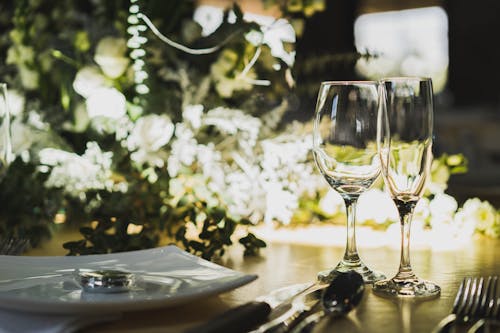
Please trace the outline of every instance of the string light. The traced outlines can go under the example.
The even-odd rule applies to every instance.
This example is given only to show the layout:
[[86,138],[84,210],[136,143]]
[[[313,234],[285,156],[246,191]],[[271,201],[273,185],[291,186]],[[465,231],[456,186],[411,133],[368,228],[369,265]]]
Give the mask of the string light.
[[135,87],[134,89],[137,95],[133,100],[134,104],[140,105],[142,100],[141,96],[148,94],[150,90],[147,84],[147,80],[149,76],[145,69],[145,63],[144,59],[146,55],[146,51],[142,46],[148,42],[148,38],[140,33],[147,31],[147,26],[141,23],[140,18],[141,13],[140,2],[139,0],[130,0],[129,15],[127,19],[129,26],[126,31],[130,36],[127,42],[127,45],[130,50],[130,56],[133,60],[132,64],[132,68],[134,72],[134,81]]

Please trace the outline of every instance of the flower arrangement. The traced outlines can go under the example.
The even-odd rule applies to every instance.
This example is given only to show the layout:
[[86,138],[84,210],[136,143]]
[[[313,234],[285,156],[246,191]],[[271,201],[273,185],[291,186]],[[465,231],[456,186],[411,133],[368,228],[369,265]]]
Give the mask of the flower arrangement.
[[[462,155],[450,155],[444,154],[438,158],[434,159],[431,171],[431,178],[427,185],[427,190],[423,197],[416,206],[412,224],[415,234],[426,232],[427,244],[434,248],[454,248],[469,241],[474,234],[478,233],[495,238],[499,237],[500,217],[499,211],[488,202],[475,198],[467,199],[461,207],[454,198],[446,193],[447,183],[451,175],[466,172],[467,168],[467,162]],[[388,193],[383,188],[383,184],[380,182],[360,197],[358,208],[358,219],[360,223],[386,232],[389,239],[397,238],[400,232],[398,211]],[[323,221],[340,221],[344,216],[344,204],[342,199],[336,192],[329,190],[327,194],[317,202],[317,208],[308,207],[308,212],[320,212],[316,216]],[[302,212],[309,219],[314,219],[314,217]],[[419,242],[423,242],[422,238]]]
[[[311,137],[308,123],[286,121],[286,114],[294,105],[292,68],[295,60],[293,46],[301,26],[300,20],[290,14],[300,12],[302,20],[323,9],[325,1],[262,1],[263,8],[279,8],[280,17],[257,16],[242,12],[239,6],[202,13],[207,8],[188,1],[128,1],[70,0],[53,4],[37,0],[28,0],[0,5],[0,27],[10,33],[0,36],[0,52],[7,60],[0,68],[0,76],[10,85],[9,96],[13,119],[13,147],[16,157],[2,183],[0,194],[2,202],[0,231],[30,238],[34,247],[62,223],[80,227],[81,239],[64,244],[70,255],[123,251],[157,246],[167,237],[180,243],[188,250],[207,258],[223,254],[237,236],[247,255],[255,253],[266,244],[252,233],[250,227],[259,223],[285,225],[330,217],[340,213],[340,208],[325,207],[318,199],[327,188],[311,162]],[[473,199],[459,209],[455,200],[444,193],[449,175],[465,167],[461,156],[443,156],[435,161],[433,183],[427,196],[424,222],[427,227],[437,228],[447,224],[498,236],[498,212],[487,203]],[[363,219],[368,224],[390,224],[390,218],[368,215]],[[477,223],[471,229],[469,216],[478,214]]]

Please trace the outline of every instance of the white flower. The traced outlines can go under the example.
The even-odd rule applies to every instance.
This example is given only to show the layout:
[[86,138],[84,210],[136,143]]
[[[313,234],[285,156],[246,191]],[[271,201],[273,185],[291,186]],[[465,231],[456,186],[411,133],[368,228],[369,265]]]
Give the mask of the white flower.
[[430,203],[429,199],[426,197],[422,197],[417,203],[415,207],[412,219],[412,224],[416,221],[423,224],[427,221],[430,216],[430,208],[429,210]]
[[499,215],[495,208],[491,204],[486,201],[482,201],[477,198],[473,198],[466,201],[461,209],[456,213],[456,220],[461,222],[468,221],[474,221],[476,229],[477,230],[489,236],[496,237],[500,236],[500,220]]
[[267,200],[261,199],[267,197],[266,190],[263,188],[258,180],[259,174],[258,166],[252,166],[244,172],[239,170],[232,170],[226,174],[226,178],[227,186],[225,192],[226,201],[228,205],[228,212],[234,216],[243,216],[248,217],[254,223],[261,222],[265,214],[267,207]]
[[30,127],[25,124],[24,122],[17,118],[15,118],[11,125],[11,131],[16,134],[12,136],[12,152],[17,155],[21,154],[25,151],[29,150],[29,149],[33,143],[34,137],[33,132]]
[[203,124],[208,125],[212,125],[219,129],[223,134],[235,134],[239,131],[248,132],[249,138],[255,140],[261,123],[259,119],[245,114],[242,110],[223,108],[225,107],[218,107],[207,112],[206,116],[203,119]]
[[456,215],[458,204],[454,198],[444,193],[437,193],[429,204],[430,218],[430,223],[432,228],[429,240],[431,245],[435,248],[443,248],[441,249],[453,248],[467,240],[469,240],[474,231],[474,223],[469,223],[469,221],[462,220],[461,217]]
[[168,158],[168,164],[167,169],[170,177],[176,177],[183,165],[185,166],[189,166],[195,161],[197,141],[194,138],[194,134],[190,128],[186,127],[184,123],[179,123],[176,127],[175,132],[175,136],[176,140],[173,141],[170,154]]
[[62,188],[67,195],[86,201],[86,192],[90,190],[105,190],[112,191],[118,189],[123,191],[127,189],[121,184],[115,184],[111,179],[112,152],[102,152],[96,142],[88,142],[86,152],[80,156],[74,153],[52,148],[47,148],[43,149],[39,152],[40,164],[41,164],[40,171],[45,172],[50,170],[50,175],[45,184],[48,188]]
[[295,30],[288,20],[281,18],[277,20],[272,17],[253,14],[249,13],[245,13],[244,20],[257,22],[261,27],[261,33],[257,33],[254,31],[250,31],[245,37],[247,41],[255,45],[262,43],[268,45],[271,51],[272,56],[280,59],[289,66],[293,66],[295,58],[295,51],[288,52],[285,50],[284,43],[296,43],[296,37]]
[[25,97],[18,91],[14,89],[8,89],[7,94],[7,99],[10,111],[10,114],[15,117],[16,116],[20,115],[24,111],[25,103]]
[[[245,12],[243,18],[246,22],[256,22],[262,27],[260,32],[253,30],[248,33],[245,37],[252,44],[257,45],[261,43],[266,44],[270,47],[272,55],[282,60],[290,66],[294,64],[295,52],[287,52],[284,47],[283,43],[295,43],[296,39],[295,30],[288,20],[281,18],[277,20],[273,17]],[[201,25],[202,29],[202,36],[206,36],[214,32],[220,25],[223,21],[224,16],[223,9],[218,7],[205,5],[198,7],[194,13],[193,19]],[[235,15],[233,11],[229,11],[228,22],[235,22]]]
[[150,151],[157,151],[169,142],[174,132],[174,125],[168,116],[151,114],[138,119],[132,132],[128,142],[131,149],[138,148],[146,149]]
[[438,193],[442,193],[446,190],[448,181],[450,176],[450,172],[448,167],[444,164],[438,160],[434,160],[431,167],[431,175],[430,180],[427,185],[427,191],[433,194]]
[[345,208],[344,201],[341,196],[337,192],[332,189],[329,189],[326,194],[321,198],[319,202],[319,206],[321,210],[328,214],[334,214],[339,213],[345,211]]
[[90,95],[86,100],[87,112],[90,119],[101,116],[113,119],[117,119],[123,117],[126,113],[126,100],[123,94],[116,89],[112,88],[101,87],[93,91]]
[[313,167],[310,163],[306,163],[312,143],[312,135],[307,135],[301,136],[296,133],[294,134],[285,134],[274,138],[261,141],[261,147],[263,151],[260,164],[262,169],[261,174],[261,178],[267,181],[276,181],[281,183],[283,188],[290,190],[300,195],[304,193],[313,194],[319,184],[324,184],[319,177],[312,177],[313,171]]
[[114,79],[120,77],[125,71],[129,65],[130,59],[125,56],[127,49],[126,40],[121,38],[105,37],[98,42],[94,58],[95,62],[99,65],[106,76]]
[[138,119],[130,135],[127,140],[127,145],[130,151],[134,151],[131,155],[132,160],[139,165],[143,165],[147,163],[151,166],[163,167],[165,158],[166,158],[165,153],[161,153],[160,149],[168,143],[172,137],[175,127],[169,117],[165,115],[159,115],[151,114]]
[[106,81],[105,77],[101,73],[101,72],[97,67],[93,66],[85,66],[78,71],[73,82],[73,87],[75,91],[83,97],[87,98],[95,91],[100,88],[105,87]]
[[295,59],[295,51],[288,52],[285,50],[284,43],[295,43],[296,40],[295,31],[291,24],[285,19],[281,18],[276,21],[274,21],[268,26],[263,28],[263,43],[269,46],[271,50],[271,54],[275,57],[280,59],[284,62],[289,66],[293,66]]
[[203,105],[197,104],[199,105],[190,105],[186,106],[183,110],[183,118],[186,122],[190,124],[193,129],[198,129],[201,125],[201,117],[203,113],[203,109],[204,109]]
[[202,173],[204,178],[208,180],[208,186],[212,191],[217,192],[221,191],[223,189],[225,182],[225,173],[221,165],[222,158],[220,152],[215,150],[214,146],[211,142],[207,145],[197,145],[196,154],[196,158],[198,162],[202,169]]
[[297,195],[289,191],[282,189],[281,184],[277,183],[269,183],[266,187],[266,209],[264,219],[264,224],[271,224],[274,219],[284,224],[289,224],[295,210],[298,206],[298,199]]
[[224,14],[223,10],[219,7],[207,5],[197,5],[193,15],[193,20],[199,24],[202,29],[202,36],[207,36],[213,33],[220,25],[223,22]]
[[451,196],[444,193],[437,193],[434,197],[430,202],[429,207],[430,213],[432,217],[432,221],[439,221],[452,220],[455,213],[457,211],[458,205],[457,201]]
[[202,119],[202,124],[206,126],[213,126],[219,130],[222,134],[235,136],[236,139],[239,146],[238,148],[242,150],[247,154],[251,154],[252,148],[256,145],[261,125],[260,119],[246,114],[242,111],[237,109],[231,109],[222,107],[218,107],[209,111],[208,111]]
[[13,156],[20,156],[25,163],[29,162],[31,158],[32,153],[38,154],[38,149],[44,148],[50,146],[57,145],[57,139],[55,139],[50,130],[50,125],[42,121],[40,114],[34,111],[30,111],[26,120],[21,117],[14,117],[11,123],[12,140],[11,140]]
[[384,223],[388,221],[399,222],[399,215],[396,206],[388,193],[375,188],[367,191],[367,192],[360,196],[358,204],[357,214],[357,218],[359,222],[370,220],[372,220],[378,223]]
[[[431,221],[432,229],[430,234],[429,241],[433,248],[444,249],[452,249],[470,241],[476,227],[476,219],[474,216],[474,207],[476,202],[470,201],[462,208],[454,214],[457,206],[456,202],[453,198],[443,197],[432,200],[430,205],[432,213]],[[439,208],[436,206],[443,206]]]
[[44,122],[40,114],[35,111],[30,111],[28,114],[28,118],[27,123],[37,129],[44,131],[46,131],[50,129],[50,125],[48,123]]

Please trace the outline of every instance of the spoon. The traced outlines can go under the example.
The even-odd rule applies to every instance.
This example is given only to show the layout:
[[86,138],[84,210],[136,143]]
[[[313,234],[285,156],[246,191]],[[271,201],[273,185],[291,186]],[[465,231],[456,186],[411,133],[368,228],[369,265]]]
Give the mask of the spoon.
[[354,271],[339,272],[328,286],[324,290],[320,300],[309,310],[307,315],[290,331],[294,333],[306,333],[311,332],[316,324],[325,316],[329,316],[334,318],[346,315],[355,307],[359,304],[362,299],[364,291],[364,282],[362,276],[358,273]]

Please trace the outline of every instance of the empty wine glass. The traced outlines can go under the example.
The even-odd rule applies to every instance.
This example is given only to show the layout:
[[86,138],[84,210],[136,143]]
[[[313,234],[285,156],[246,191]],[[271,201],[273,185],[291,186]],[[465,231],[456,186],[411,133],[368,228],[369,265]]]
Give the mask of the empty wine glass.
[[377,155],[377,115],[379,102],[378,83],[373,81],[332,81],[321,83],[316,106],[313,133],[313,153],[318,168],[330,186],[340,194],[345,202],[347,219],[347,240],[345,252],[343,258],[334,269],[318,273],[319,280],[327,282],[331,281],[337,272],[344,272],[353,270],[361,274],[365,282],[370,283],[385,278],[385,276],[370,269],[362,262],[358,254],[355,235],[356,205],[359,196],[369,188],[380,174],[380,161]]
[[399,272],[391,279],[376,282],[373,287],[373,291],[378,295],[393,296],[428,297],[440,295],[440,287],[431,282],[420,279],[414,273],[410,264],[410,227],[414,208],[424,192],[426,180],[429,176],[432,159],[433,117],[433,92],[431,79],[425,78],[409,78],[405,77],[380,80],[380,93],[381,99],[378,123],[378,147],[384,181],[399,212],[401,225],[401,254]]
[[11,132],[10,127],[10,111],[8,102],[7,97],[7,85],[4,83],[0,83],[0,180],[4,177],[9,165],[12,160]]

